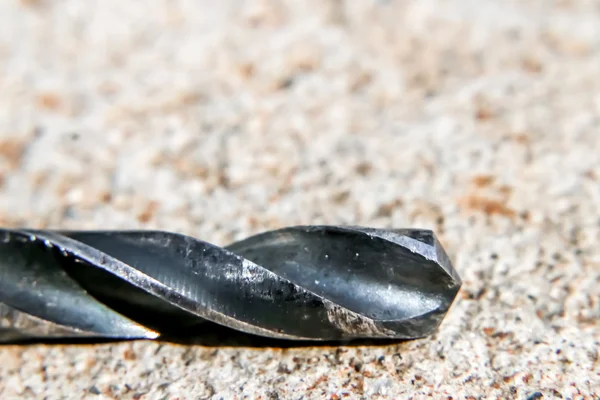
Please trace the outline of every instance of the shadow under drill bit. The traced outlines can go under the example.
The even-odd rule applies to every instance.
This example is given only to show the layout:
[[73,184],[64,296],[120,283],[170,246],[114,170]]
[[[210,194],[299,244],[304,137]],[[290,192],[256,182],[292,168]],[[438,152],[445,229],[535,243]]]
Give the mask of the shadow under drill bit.
[[196,345],[210,347],[240,347],[263,348],[295,348],[318,347],[330,347],[349,346],[353,347],[366,346],[384,346],[402,343],[408,341],[399,339],[362,339],[327,341],[293,340],[277,339],[248,334],[212,323],[207,322],[201,333],[193,333],[189,335],[181,336],[163,336],[158,340],[184,345]]
[[[361,339],[330,341],[290,340],[268,338],[241,332],[209,322],[203,322],[201,327],[191,328],[186,332],[182,332],[178,335],[170,334],[163,335],[154,341],[185,346],[222,347],[261,348],[279,348],[338,347],[371,347],[395,345],[403,343],[410,340],[392,339]],[[115,344],[141,339],[79,338],[46,338],[38,339],[32,338],[3,342],[3,345],[27,346],[32,345],[52,345],[56,346],[67,345],[88,345]]]

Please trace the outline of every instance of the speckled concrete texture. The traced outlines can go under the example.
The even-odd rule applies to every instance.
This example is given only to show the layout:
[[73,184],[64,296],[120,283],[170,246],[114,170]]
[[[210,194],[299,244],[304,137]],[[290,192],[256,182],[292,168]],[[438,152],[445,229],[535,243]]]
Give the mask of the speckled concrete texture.
[[68,399],[410,399],[598,399],[600,387],[600,2],[591,0],[249,1],[85,1],[5,0],[0,3],[0,225],[73,228],[157,228],[187,233],[220,244],[257,232],[287,225],[320,223],[433,228],[437,233],[464,279],[464,288],[436,336],[404,343],[331,347],[249,347],[245,344],[191,345],[147,342],[64,345],[9,346],[0,348],[0,398]]

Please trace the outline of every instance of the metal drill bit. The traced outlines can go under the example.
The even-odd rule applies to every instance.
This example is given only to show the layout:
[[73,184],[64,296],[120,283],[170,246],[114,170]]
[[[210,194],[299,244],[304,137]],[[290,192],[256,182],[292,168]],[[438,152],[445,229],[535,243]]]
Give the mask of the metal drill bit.
[[263,233],[222,248],[184,235],[158,231],[46,231],[22,229],[0,229],[0,342],[28,339],[89,337],[98,338],[154,338],[160,335],[180,335],[203,321],[211,321],[243,332],[275,338],[310,340],[333,340],[359,338],[414,338],[429,335],[435,331],[452,303],[461,285],[460,279],[433,233],[426,230],[385,230],[357,227],[320,226],[298,226]]

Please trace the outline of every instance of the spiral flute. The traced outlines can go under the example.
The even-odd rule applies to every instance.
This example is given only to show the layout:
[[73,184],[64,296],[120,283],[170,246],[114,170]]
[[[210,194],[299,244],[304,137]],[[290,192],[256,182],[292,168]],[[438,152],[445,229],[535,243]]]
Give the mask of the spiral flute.
[[202,326],[202,321],[210,321],[247,333],[276,338],[307,340],[333,340],[359,338],[414,338],[429,335],[435,331],[452,303],[461,285],[460,278],[433,233],[426,230],[385,230],[357,227],[320,226],[298,226],[263,233],[222,248],[184,235],[158,231],[48,231],[21,229],[0,229],[0,343],[31,339],[88,337],[93,338],[155,338],[161,335],[180,335]]

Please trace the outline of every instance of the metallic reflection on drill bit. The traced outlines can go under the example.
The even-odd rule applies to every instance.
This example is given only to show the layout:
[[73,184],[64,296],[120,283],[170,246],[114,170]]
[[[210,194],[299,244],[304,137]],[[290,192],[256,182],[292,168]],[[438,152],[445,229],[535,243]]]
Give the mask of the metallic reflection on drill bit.
[[384,230],[356,227],[319,226],[299,226],[263,233],[222,248],[184,235],[158,231],[49,231],[0,229],[0,342],[29,339],[90,337],[97,338],[156,338],[159,334],[178,336],[207,320],[241,331],[266,337],[305,340],[334,340],[360,338],[418,338],[434,333],[461,287],[460,279],[433,233],[426,230]]

